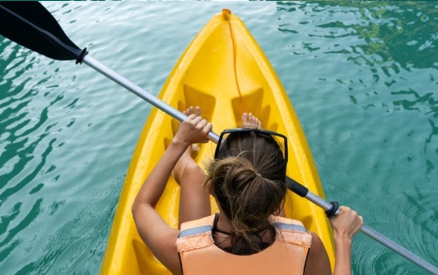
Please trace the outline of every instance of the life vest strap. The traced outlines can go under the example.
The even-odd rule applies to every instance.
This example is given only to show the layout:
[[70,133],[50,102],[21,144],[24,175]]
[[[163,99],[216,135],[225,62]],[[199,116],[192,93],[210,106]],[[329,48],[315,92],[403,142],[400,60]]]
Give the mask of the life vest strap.
[[186,229],[181,231],[179,235],[179,238],[195,235],[202,234],[206,232],[208,232],[212,230],[212,226],[210,225],[206,225],[202,226],[193,228]]

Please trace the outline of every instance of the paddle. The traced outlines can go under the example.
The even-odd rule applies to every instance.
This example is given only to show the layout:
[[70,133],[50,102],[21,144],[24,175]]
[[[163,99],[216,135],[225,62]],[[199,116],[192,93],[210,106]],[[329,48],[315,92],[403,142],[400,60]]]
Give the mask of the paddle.
[[[38,2],[0,2],[0,34],[21,45],[55,60],[76,60],[76,63],[84,63],[106,76],[117,83],[171,116],[180,121],[185,120],[186,116],[182,113],[162,101],[100,63],[89,56],[86,49],[80,50],[66,35],[52,15]],[[387,238],[379,233],[364,225],[361,230],[362,232],[433,274],[438,274],[438,269],[426,261]],[[314,194],[308,191],[308,189],[292,179],[288,179],[291,190],[301,196],[306,198],[326,210],[326,212],[336,213],[337,207]],[[210,131],[208,138],[217,144],[218,139],[218,135]]]

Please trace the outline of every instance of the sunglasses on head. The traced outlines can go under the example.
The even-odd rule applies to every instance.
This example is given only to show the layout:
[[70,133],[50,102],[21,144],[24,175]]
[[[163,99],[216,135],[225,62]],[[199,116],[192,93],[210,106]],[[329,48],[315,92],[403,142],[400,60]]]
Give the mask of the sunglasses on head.
[[229,135],[229,134],[236,133],[247,133],[254,132],[266,135],[270,135],[273,138],[278,142],[278,138],[282,141],[284,150],[283,155],[284,159],[287,164],[288,158],[288,157],[287,137],[279,133],[267,130],[260,129],[254,128],[235,128],[231,129],[227,129],[222,132],[218,140],[217,145],[214,156],[215,160],[218,157],[222,141],[226,138],[223,138]]

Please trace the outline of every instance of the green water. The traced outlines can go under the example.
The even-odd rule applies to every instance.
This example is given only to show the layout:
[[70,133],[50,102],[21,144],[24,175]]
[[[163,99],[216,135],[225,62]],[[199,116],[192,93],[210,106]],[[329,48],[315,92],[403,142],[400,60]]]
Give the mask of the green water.
[[[437,266],[438,258],[438,2],[392,2],[356,3],[346,2],[267,2],[193,3],[181,2],[127,3],[45,3],[74,42],[81,47],[88,47],[93,57],[155,95],[159,92],[169,72],[185,48],[212,15],[227,6],[243,20],[270,60],[289,94],[305,131],[328,198],[352,207],[363,216],[366,224]],[[85,65],[80,66],[70,62],[52,61],[0,37],[0,274],[98,274],[118,198],[137,139],[151,109],[150,105],[105,78]],[[360,233],[354,238],[353,267],[354,274],[428,274],[420,268]]]

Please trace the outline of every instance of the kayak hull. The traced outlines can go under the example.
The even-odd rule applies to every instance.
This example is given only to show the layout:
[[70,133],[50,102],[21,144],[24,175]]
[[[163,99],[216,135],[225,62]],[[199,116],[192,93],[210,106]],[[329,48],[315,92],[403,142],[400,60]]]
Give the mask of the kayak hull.
[[[324,198],[324,194],[311,153],[299,121],[287,95],[278,77],[263,52],[240,19],[227,13],[219,13],[212,18],[186,49],[170,74],[159,95],[160,99],[181,111],[190,106],[200,106],[203,117],[213,124],[213,130],[218,133],[225,129],[238,127],[242,125],[241,117],[243,112],[251,112],[262,121],[262,128],[284,134],[288,137],[289,159],[287,175],[305,186],[312,192]],[[178,128],[179,122],[155,107],[151,112],[138,141],[120,196],[100,274],[171,274],[156,259],[140,238],[137,232],[131,212],[131,206],[143,182],[163,154]],[[320,236],[328,253],[333,268],[334,262],[334,248],[331,228],[323,210],[310,202],[288,191],[285,209],[287,217],[302,221],[307,228]],[[171,176],[156,209],[164,220],[172,227],[178,228],[179,193],[181,189]],[[216,145],[212,142],[202,145],[194,160],[201,166],[211,159]],[[212,212],[218,212],[218,208],[212,198]]]

